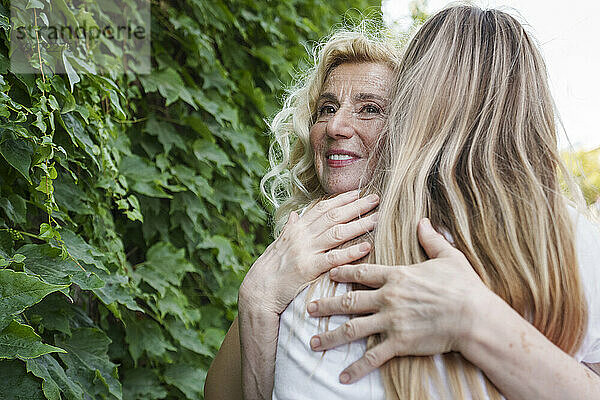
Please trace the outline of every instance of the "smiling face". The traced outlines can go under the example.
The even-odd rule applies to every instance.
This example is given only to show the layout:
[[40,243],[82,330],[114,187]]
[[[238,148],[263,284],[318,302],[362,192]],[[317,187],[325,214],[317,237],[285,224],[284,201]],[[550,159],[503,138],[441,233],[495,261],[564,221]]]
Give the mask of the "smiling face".
[[310,140],[314,153],[315,168],[321,185],[327,193],[334,194],[357,189],[361,181],[371,177],[373,160],[369,161],[369,157],[384,127],[389,102],[388,92],[393,80],[393,72],[387,65],[379,63],[345,63],[336,67],[329,75],[324,84],[316,106],[316,121],[310,130]]

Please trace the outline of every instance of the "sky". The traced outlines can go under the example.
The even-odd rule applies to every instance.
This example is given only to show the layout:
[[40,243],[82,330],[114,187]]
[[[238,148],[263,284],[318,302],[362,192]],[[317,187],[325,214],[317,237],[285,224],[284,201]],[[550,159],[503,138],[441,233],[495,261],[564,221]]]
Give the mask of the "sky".
[[[588,150],[600,146],[600,69],[600,1],[589,0],[480,0],[474,2],[480,6],[499,8],[517,17],[537,40],[547,64],[552,93],[565,129],[559,136],[559,146],[566,149],[569,145],[564,132],[576,149]],[[409,13],[409,0],[383,0],[382,8],[385,19],[405,21]],[[432,14],[450,2],[442,0],[428,0],[426,8]]]

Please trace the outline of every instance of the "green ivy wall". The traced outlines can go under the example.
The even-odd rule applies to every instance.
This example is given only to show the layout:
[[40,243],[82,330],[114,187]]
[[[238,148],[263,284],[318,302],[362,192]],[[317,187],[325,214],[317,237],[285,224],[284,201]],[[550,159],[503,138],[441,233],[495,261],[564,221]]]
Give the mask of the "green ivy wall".
[[[379,10],[380,1],[248,0],[210,0],[152,1],[152,73],[148,75],[85,72],[82,49],[59,48],[59,53],[41,50],[42,65],[52,57],[65,57],[74,68],[66,75],[25,75],[9,72],[10,2],[0,0],[0,399],[201,399],[206,371],[236,313],[237,289],[247,269],[270,241],[269,212],[259,196],[258,181],[265,170],[267,141],[265,120],[279,108],[283,88],[307,61],[306,48],[345,19]],[[51,7],[63,7],[79,22],[90,16],[66,0],[29,0],[25,11],[41,17]],[[121,0],[125,10],[134,3]]]

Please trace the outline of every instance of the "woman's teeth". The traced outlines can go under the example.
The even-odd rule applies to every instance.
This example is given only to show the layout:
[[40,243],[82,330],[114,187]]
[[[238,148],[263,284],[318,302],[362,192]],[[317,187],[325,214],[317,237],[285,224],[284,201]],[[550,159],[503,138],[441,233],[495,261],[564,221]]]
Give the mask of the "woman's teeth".
[[353,158],[352,156],[343,154],[331,154],[333,155],[329,155],[327,158],[331,160],[349,160]]

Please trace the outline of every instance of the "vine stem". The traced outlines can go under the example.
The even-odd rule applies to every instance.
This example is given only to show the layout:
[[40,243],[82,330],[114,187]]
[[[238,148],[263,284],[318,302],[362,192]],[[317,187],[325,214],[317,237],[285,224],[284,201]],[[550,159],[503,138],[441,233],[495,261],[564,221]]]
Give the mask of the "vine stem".
[[34,13],[35,26],[36,30],[35,29],[36,36],[37,46],[39,62],[40,64],[40,69],[44,84],[45,82],[45,73],[44,75],[42,60],[40,47],[40,43],[38,31],[38,27],[37,14],[36,8],[33,9]]
[[28,232],[24,231],[17,231],[21,234],[30,237],[40,240],[44,240],[38,235],[32,234]]
[[145,117],[137,119],[131,120],[120,120],[116,118],[111,116],[111,119],[116,122],[121,123],[135,124],[136,123],[143,122],[149,119],[149,117]]

